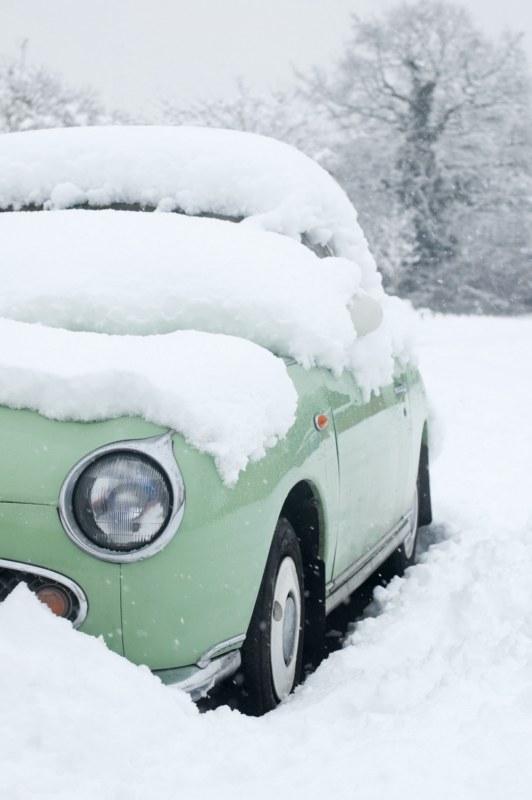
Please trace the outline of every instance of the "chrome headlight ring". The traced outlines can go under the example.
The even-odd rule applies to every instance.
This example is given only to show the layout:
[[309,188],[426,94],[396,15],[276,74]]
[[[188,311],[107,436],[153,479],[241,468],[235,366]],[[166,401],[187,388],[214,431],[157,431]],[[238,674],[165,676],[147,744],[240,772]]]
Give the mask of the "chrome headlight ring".
[[[120,441],[98,448],[79,461],[67,476],[62,486],[59,498],[59,514],[64,529],[73,542],[84,551],[102,560],[117,563],[130,563],[148,558],[163,549],[176,533],[182,521],[185,505],[185,488],[183,479],[173,453],[171,432],[160,436],[137,440]],[[151,540],[144,544],[125,550],[113,549],[96,544],[84,530],[76,510],[76,491],[87,472],[101,459],[114,456],[118,458],[122,453],[126,460],[133,461],[136,455],[139,462],[143,462],[157,474],[161,483],[165,484],[169,498],[168,509],[163,522]]]

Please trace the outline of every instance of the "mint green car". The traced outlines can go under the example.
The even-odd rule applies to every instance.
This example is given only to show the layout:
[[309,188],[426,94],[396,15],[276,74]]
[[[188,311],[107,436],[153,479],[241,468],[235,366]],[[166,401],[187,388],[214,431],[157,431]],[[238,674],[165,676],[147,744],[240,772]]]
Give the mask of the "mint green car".
[[0,408],[0,438],[4,455],[0,467],[0,601],[22,581],[49,607],[84,633],[103,637],[108,647],[134,663],[147,665],[164,683],[176,685],[198,698],[224,679],[238,672],[245,710],[258,715],[273,708],[292,691],[301,676],[302,664],[320,653],[326,617],[391,556],[399,573],[414,561],[417,527],[431,522],[426,401],[422,382],[416,367],[396,361],[394,380],[367,401],[349,369],[337,377],[325,367],[307,369],[286,357],[287,370],[298,393],[297,420],[288,433],[257,462],[249,464],[232,489],[223,484],[211,457],[188,445],[181,435],[133,416],[92,422],[56,421],[25,409]]

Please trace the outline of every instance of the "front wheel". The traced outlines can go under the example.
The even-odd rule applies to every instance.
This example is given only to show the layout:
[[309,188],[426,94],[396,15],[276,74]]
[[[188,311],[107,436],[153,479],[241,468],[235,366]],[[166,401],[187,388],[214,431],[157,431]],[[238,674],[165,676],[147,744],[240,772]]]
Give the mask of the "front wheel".
[[272,709],[294,689],[300,679],[302,659],[304,606],[302,560],[296,535],[288,520],[281,518],[277,524],[263,578],[246,638],[242,650],[242,678],[243,710],[250,714],[258,716]]

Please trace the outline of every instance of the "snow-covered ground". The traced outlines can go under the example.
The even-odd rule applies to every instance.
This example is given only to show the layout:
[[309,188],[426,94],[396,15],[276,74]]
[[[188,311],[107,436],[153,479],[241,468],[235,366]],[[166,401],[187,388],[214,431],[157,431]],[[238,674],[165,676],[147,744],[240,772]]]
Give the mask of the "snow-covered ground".
[[333,655],[276,711],[261,719],[247,718],[224,707],[202,715],[184,694],[164,687],[145,669],[135,667],[107,651],[98,641],[74,632],[66,622],[55,618],[21,587],[0,608],[0,798],[86,800],[165,798],[322,798],[327,797],[489,800],[530,798],[532,779],[532,417],[532,319],[448,318],[426,318],[421,325],[421,367],[443,431],[441,453],[432,470],[435,521],[423,538],[432,545],[405,577],[378,591],[371,612],[357,627],[348,646]]

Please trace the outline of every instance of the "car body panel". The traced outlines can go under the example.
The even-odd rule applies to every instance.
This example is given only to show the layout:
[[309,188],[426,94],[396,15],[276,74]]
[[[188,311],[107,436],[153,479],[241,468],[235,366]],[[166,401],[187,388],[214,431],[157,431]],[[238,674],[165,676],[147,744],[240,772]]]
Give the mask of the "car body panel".
[[[410,467],[414,459],[409,408],[407,393],[402,391],[403,379],[400,372],[396,380],[365,402],[361,391],[352,373],[345,371],[340,378],[329,377],[327,383],[336,431],[340,469],[340,530],[334,566],[333,577],[339,575],[375,546],[393,527],[410,506],[415,482]],[[405,459],[408,463],[408,469],[404,469]],[[401,392],[395,391],[400,386]]]
[[0,463],[0,501],[36,503],[50,505],[57,505],[60,490],[68,472],[80,459],[97,448],[110,442],[155,436],[167,430],[137,417],[125,417],[87,423],[67,421],[57,421],[25,409],[12,409],[0,406],[0,434],[3,452],[9,454],[9,458],[3,458]]

